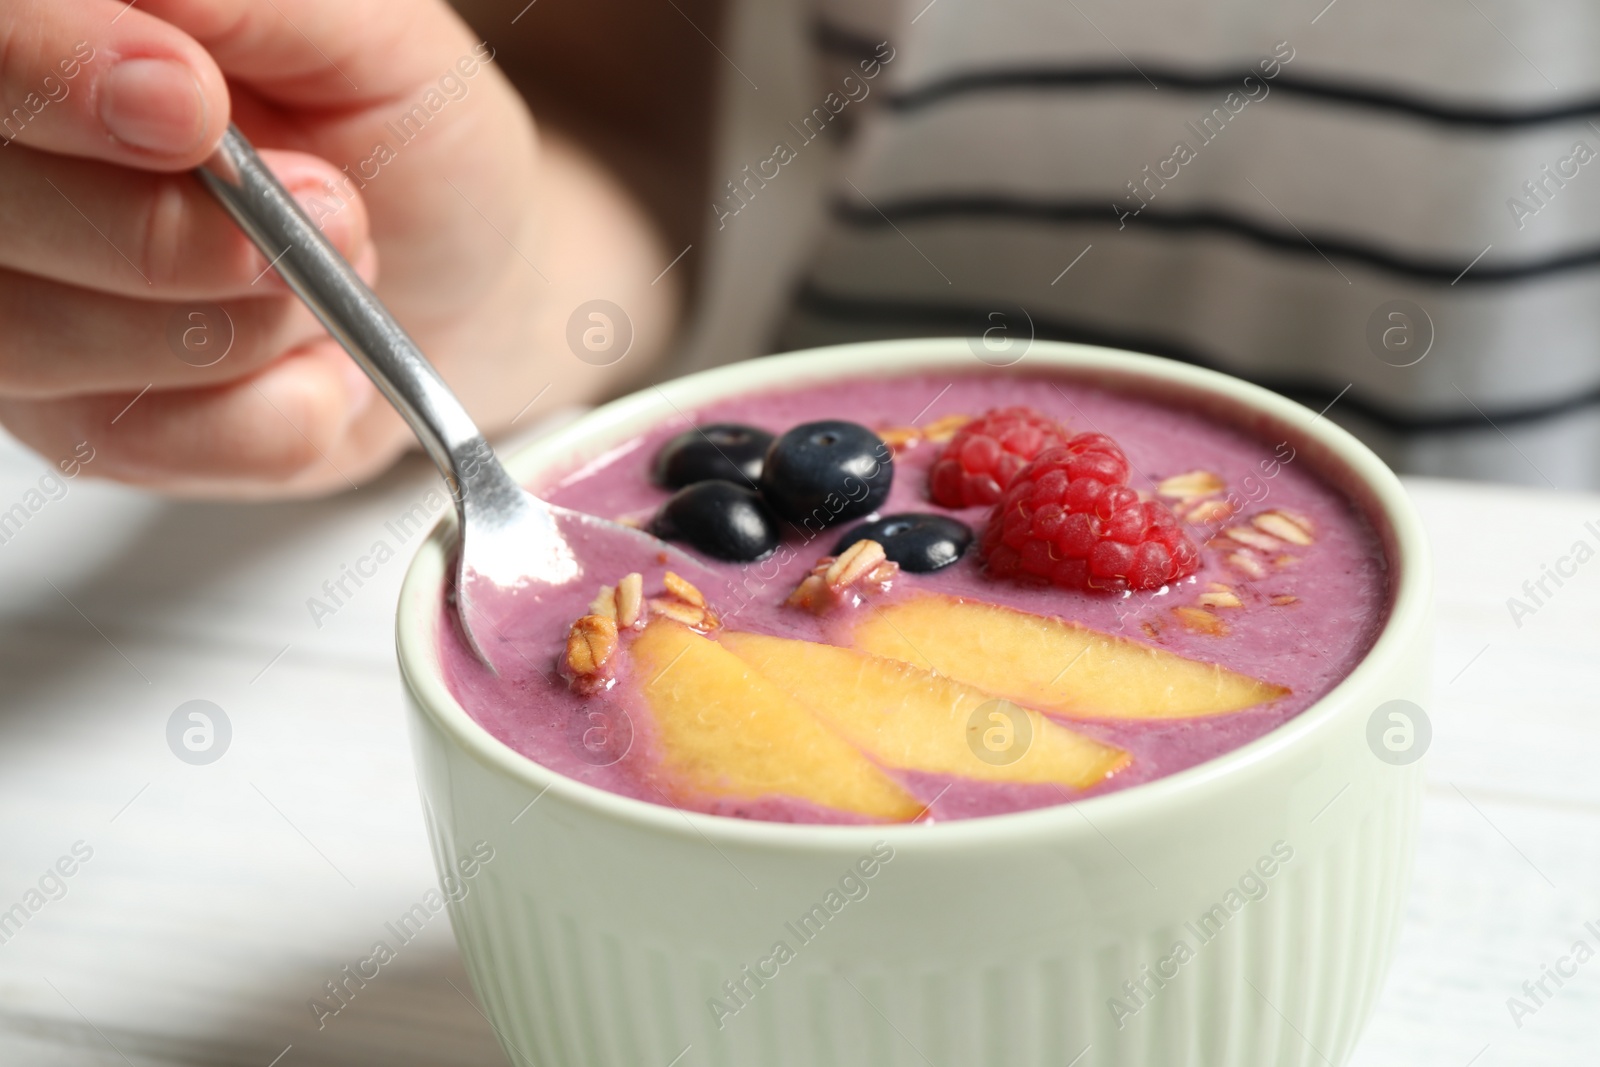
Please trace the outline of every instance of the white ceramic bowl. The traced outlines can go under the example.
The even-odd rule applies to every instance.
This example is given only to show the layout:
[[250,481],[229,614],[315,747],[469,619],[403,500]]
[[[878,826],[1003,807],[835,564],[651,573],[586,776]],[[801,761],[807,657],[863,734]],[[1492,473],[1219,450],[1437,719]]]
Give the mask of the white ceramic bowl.
[[[476,990],[511,1059],[523,1067],[899,1067],[1111,1067],[1332,1067],[1347,1060],[1385,975],[1409,879],[1422,767],[1381,761],[1367,743],[1369,718],[1388,700],[1425,700],[1432,577],[1421,525],[1395,475],[1351,436],[1289,400],[1226,376],[1161,359],[1090,347],[1039,342],[1015,369],[1127,384],[1145,393],[1185,399],[1297,447],[1298,458],[1353,494],[1382,531],[1398,579],[1387,625],[1364,661],[1326,697],[1279,729],[1225,756],[1157,781],[1071,805],[948,824],[872,827],[784,825],[681,812],[608,793],[553,773],[500,744],[465,713],[441,682],[435,634],[450,527],[437,529],[410,566],[398,611],[398,653],[407,688],[426,819],[441,875],[486,842],[494,851],[450,912]],[[663,388],[684,412],[737,393],[862,374],[982,370],[964,339],[865,343],[755,360],[680,379]],[[659,394],[648,390],[602,407],[513,457],[514,472],[534,486],[672,416]]]

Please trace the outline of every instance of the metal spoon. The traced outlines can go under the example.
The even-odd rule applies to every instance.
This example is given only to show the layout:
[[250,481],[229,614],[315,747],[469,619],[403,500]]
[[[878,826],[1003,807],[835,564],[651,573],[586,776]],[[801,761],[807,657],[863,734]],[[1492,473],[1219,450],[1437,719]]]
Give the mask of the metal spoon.
[[455,599],[463,633],[480,660],[494,670],[485,642],[470,620],[490,623],[474,606],[483,580],[508,589],[536,585],[559,587],[580,579],[584,572],[565,531],[637,543],[638,554],[656,564],[664,551],[675,568],[704,575],[706,569],[693,558],[640,531],[548,503],[522,489],[506,471],[462,405],[411,338],[276,179],[237,128],[230,126],[215,154],[195,173],[283,278],[404,417],[449,484],[459,520]]

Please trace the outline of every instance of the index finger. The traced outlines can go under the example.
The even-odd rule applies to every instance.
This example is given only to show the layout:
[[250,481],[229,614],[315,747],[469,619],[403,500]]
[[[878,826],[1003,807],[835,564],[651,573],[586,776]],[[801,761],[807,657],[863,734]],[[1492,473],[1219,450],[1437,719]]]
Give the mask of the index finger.
[[197,41],[175,26],[115,0],[88,0],[67,4],[45,0],[12,0],[0,6],[0,152],[13,141],[41,150],[98,159],[146,169],[169,171],[189,169],[204,160],[213,150],[229,120],[229,94],[222,71]]
[[478,40],[443,0],[143,0],[141,8],[183,29],[204,45],[229,76],[275,104],[290,108],[326,109],[359,107],[395,98],[439,77],[440,69],[468,53],[478,61],[492,60],[493,49]]

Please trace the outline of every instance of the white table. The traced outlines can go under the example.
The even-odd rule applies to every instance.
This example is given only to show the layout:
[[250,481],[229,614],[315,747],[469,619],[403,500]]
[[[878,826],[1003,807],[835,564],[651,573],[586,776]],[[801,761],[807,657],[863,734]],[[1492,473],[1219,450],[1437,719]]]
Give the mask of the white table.
[[[0,948],[0,1064],[35,1065],[499,1065],[505,1062],[474,1003],[442,914],[320,1031],[307,1002],[432,886],[392,651],[390,616],[409,545],[317,628],[305,601],[380,538],[395,540],[384,526],[432,485],[432,472],[413,462],[358,492],[331,502],[249,507],[170,502],[79,478],[0,546],[0,913],[9,908],[79,841],[94,853]],[[1588,563],[1518,628],[1504,602],[1581,537],[1599,548],[1600,497],[1414,480],[1412,490],[1434,532],[1441,581],[1433,741],[1420,861],[1396,965],[1355,1063],[1360,1067],[1452,1067],[1595,1062],[1600,1019],[1600,959],[1593,960],[1518,1029],[1505,1002],[1567,951],[1600,916],[1600,722],[1600,560]],[[196,767],[177,760],[165,741],[168,716],[189,699],[213,700],[229,716],[234,738],[220,762]],[[48,466],[0,437],[0,512],[24,497]]]

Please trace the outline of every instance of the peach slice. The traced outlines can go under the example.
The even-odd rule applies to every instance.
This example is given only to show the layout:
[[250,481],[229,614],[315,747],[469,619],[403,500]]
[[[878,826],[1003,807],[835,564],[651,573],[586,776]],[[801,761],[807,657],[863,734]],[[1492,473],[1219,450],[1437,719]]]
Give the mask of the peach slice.
[[909,664],[828,645],[741,632],[724,633],[720,643],[766,677],[798,698],[828,727],[887,766],[987,781],[1062,785],[1079,790],[1093,785],[1131,762],[1127,753],[1064,728],[1037,713],[978,689],[930,673]]
[[675,621],[657,617],[628,646],[635,683],[652,712],[663,751],[663,764],[672,776],[707,794],[753,798],[781,794],[884,820],[903,821],[915,818],[924,807],[862,754],[819,723],[800,702],[720,645]]
[[1038,709],[1071,717],[1166,719],[1215,715],[1255,706],[1287,694],[1289,689],[1227,669],[1217,664],[1196,660],[1069,622],[981,602],[929,595],[885,606],[864,616],[851,636],[855,647],[864,652],[899,660]]

